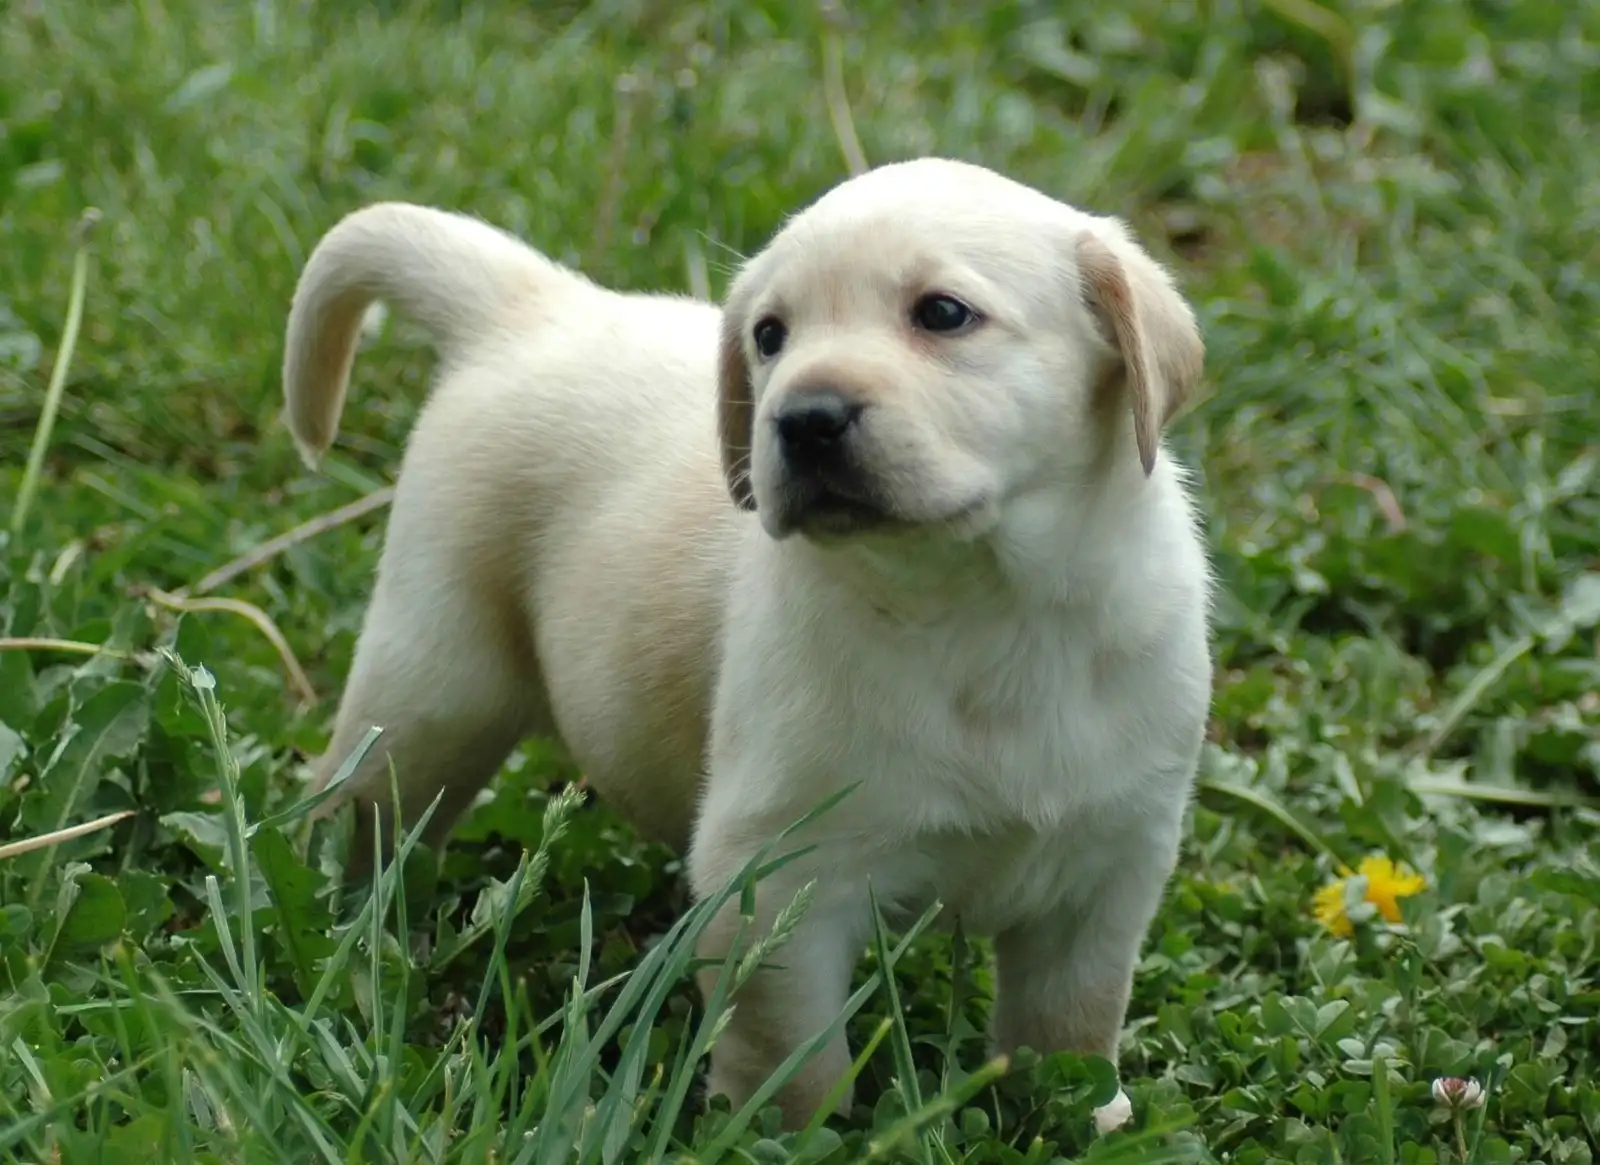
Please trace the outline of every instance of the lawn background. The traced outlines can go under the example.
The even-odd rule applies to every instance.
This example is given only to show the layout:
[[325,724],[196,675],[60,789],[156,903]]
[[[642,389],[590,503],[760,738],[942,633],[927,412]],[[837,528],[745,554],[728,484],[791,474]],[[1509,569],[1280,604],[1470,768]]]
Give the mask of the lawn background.
[[[10,521],[81,269],[82,321],[36,498],[0,552],[0,845],[133,809],[84,837],[0,860],[0,1155],[27,1162],[638,1160],[684,1151],[698,1160],[1592,1162],[1600,1133],[1596,1022],[1600,931],[1600,395],[1600,6],[1557,0],[1150,0],[993,4],[854,0],[843,9],[756,0],[512,4],[16,0],[0,8],[0,496]],[[246,829],[288,809],[328,729],[382,538],[381,510],[309,538],[206,595],[251,606],[173,611],[211,569],[391,482],[432,366],[417,330],[395,318],[359,360],[340,443],[321,475],[303,470],[278,419],[280,340],[295,277],[319,235],[364,202],[396,197],[474,212],[613,286],[715,293],[780,220],[848,173],[853,134],[871,162],[934,152],[980,161],[1096,211],[1121,213],[1181,275],[1207,332],[1209,399],[1173,429],[1173,449],[1195,466],[1220,579],[1214,726],[1184,857],[1140,969],[1121,1064],[1135,1129],[1096,1142],[1087,1113],[1108,1088],[1106,1065],[1063,1057],[978,1081],[990,982],[979,947],[926,938],[864,959],[853,1046],[881,1039],[862,1070],[855,1116],[793,1138],[698,1106],[690,1040],[708,1035],[666,931],[686,905],[673,858],[559,791],[578,776],[549,743],[526,745],[432,869],[421,861],[354,927],[336,924],[296,819]],[[1397,925],[1363,916],[1345,940],[1313,921],[1314,892],[1370,854],[1405,862],[1428,880]],[[1456,1121],[1429,1093],[1442,1074],[1476,1076],[1489,1101]],[[302,703],[256,613],[271,621],[319,700]],[[634,997],[583,992],[646,960]]]

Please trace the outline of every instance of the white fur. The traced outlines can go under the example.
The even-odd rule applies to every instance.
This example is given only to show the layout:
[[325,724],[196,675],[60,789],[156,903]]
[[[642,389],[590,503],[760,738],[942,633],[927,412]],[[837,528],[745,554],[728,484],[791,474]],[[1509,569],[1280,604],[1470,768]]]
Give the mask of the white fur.
[[1119,1089],[1115,1097],[1104,1105],[1091,1110],[1097,1134],[1104,1135],[1123,1127],[1132,1119],[1133,1113],[1131,1100],[1123,1090]]
[[[741,1102],[791,1051],[836,1015],[870,924],[868,886],[897,919],[938,900],[971,931],[995,936],[998,961],[998,1045],[1115,1055],[1137,954],[1175,860],[1209,704],[1208,567],[1181,470],[1154,443],[1200,373],[1199,333],[1174,286],[1115,220],[1092,217],[976,166],[925,158],[846,181],[789,223],[740,273],[723,312],[685,299],[607,292],[476,221],[403,204],[371,206],[334,227],[308,263],[291,316],[285,365],[289,421],[309,459],[332,443],[363,309],[388,297],[435,330],[444,370],[407,449],[375,591],[321,781],[375,722],[386,734],[349,787],[359,800],[384,799],[392,756],[408,815],[447,790],[437,838],[526,733],[559,733],[596,790],[647,832],[686,848],[694,892],[712,893],[773,835],[845,784],[860,787],[803,837],[817,849],[760,885],[756,909],[765,923],[809,880],[816,900],[792,942],[746,985],[713,1054],[709,1086]],[[869,406],[852,438],[889,525],[877,530],[824,522],[799,504],[771,419],[793,392],[841,384]],[[789,1125],[806,1121],[849,1063],[841,1039],[777,1096]],[[957,294],[983,322],[962,336],[920,334],[906,322],[911,302],[932,290]],[[776,311],[789,327],[784,351],[764,361],[749,344],[755,319]],[[736,922],[729,910],[707,932],[704,954],[727,954]]]

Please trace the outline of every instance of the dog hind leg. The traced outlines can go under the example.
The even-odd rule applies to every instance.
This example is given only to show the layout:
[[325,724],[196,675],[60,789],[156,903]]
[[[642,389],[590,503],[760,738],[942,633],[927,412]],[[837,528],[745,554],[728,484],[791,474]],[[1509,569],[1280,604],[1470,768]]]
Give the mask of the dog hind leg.
[[314,786],[324,787],[374,724],[383,731],[323,813],[354,800],[358,819],[348,866],[350,874],[366,873],[372,858],[373,811],[380,811],[385,852],[393,839],[391,761],[404,827],[414,825],[437,795],[443,795],[422,837],[436,846],[521,739],[540,725],[538,670],[525,632],[507,606],[490,602],[469,576],[470,562],[435,541],[407,537],[408,516],[398,508],[330,742]]

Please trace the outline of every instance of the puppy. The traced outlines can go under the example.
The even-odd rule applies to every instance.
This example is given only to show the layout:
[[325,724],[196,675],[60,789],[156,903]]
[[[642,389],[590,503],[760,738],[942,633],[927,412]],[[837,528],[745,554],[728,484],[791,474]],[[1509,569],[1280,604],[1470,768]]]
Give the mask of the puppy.
[[[1139,949],[1174,865],[1209,706],[1208,564],[1182,471],[1162,449],[1162,429],[1196,388],[1204,354],[1194,316],[1168,276],[1113,218],[1091,216],[976,165],[924,158],[881,167],[839,185],[789,222],[736,276],[723,311],[688,298],[609,292],[478,221],[414,205],[378,204],[349,215],[318,244],[290,310],[284,373],[289,425],[311,464],[334,440],[361,318],[373,299],[390,300],[432,331],[443,367],[406,451],[374,592],[319,783],[325,782],[373,724],[385,731],[344,789],[369,813],[389,804],[389,762],[410,818],[444,793],[430,836],[438,841],[525,734],[558,734],[597,791],[645,833],[684,848],[693,891],[711,895],[772,837],[845,785],[856,791],[806,830],[810,853],[759,884],[756,934],[809,882],[813,903],[781,957],[749,978],[713,1051],[708,1086],[739,1103],[838,1013],[872,923],[868,888],[896,920],[938,902],[996,945],[996,1045],[1115,1057]],[[850,1053],[838,1037],[776,1096],[790,1128],[806,1121],[847,1072]],[[733,904],[708,928],[701,954],[725,958],[739,922]]]

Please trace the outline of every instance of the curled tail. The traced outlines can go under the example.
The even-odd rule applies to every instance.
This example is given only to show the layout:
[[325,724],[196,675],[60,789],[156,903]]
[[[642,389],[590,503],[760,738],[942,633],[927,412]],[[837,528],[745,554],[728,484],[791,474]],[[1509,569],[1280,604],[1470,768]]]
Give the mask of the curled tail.
[[397,201],[368,206],[346,216],[320,240],[303,270],[292,302],[286,333],[283,375],[287,422],[306,464],[314,467],[336,437],[350,370],[366,310],[377,300],[388,301],[420,322],[446,351],[502,327],[511,308],[555,279],[579,279],[506,233],[464,215]]

